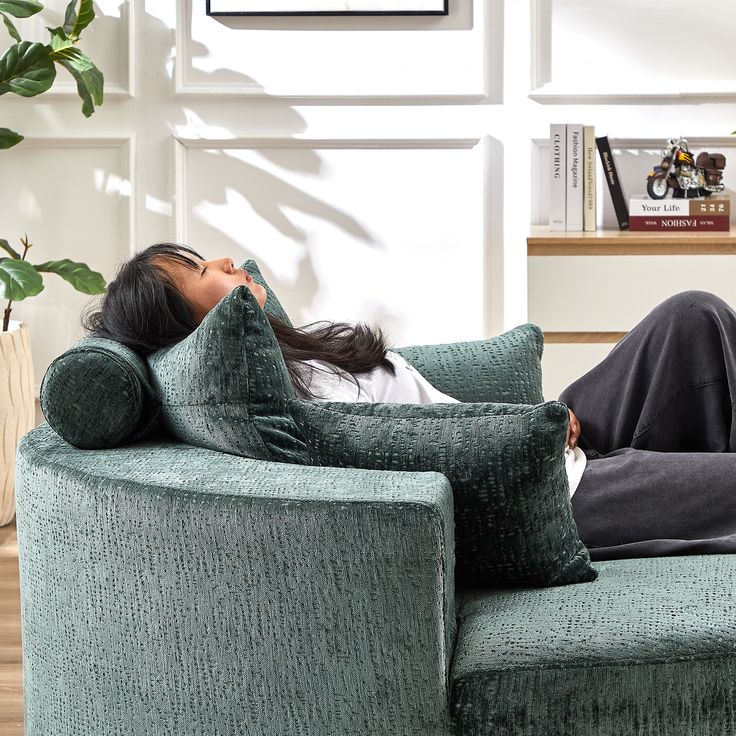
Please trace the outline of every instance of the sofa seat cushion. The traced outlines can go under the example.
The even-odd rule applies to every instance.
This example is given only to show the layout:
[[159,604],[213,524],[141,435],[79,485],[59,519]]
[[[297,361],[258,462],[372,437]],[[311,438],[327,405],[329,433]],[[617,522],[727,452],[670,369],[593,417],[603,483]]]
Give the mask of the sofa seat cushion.
[[529,736],[617,736],[624,734],[656,734],[660,736],[708,736],[736,731],[736,555],[701,555],[604,561],[597,563],[598,577],[594,582],[573,586],[518,590],[457,591],[458,638],[452,668],[452,709],[458,735]]

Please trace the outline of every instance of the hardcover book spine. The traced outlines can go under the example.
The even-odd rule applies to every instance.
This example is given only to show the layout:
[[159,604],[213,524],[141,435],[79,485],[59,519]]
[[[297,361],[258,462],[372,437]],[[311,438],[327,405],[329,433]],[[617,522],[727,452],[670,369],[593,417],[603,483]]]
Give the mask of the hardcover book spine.
[[629,218],[629,230],[634,231],[648,231],[671,232],[694,231],[715,231],[726,232],[730,230],[730,216],[724,215],[708,216],[704,215],[684,216],[633,216]]
[[688,200],[690,205],[689,210],[690,215],[704,215],[712,216],[731,215],[730,201],[730,197],[712,197],[714,198],[696,199]]
[[585,125],[583,131],[583,231],[596,231],[596,151],[594,126]]
[[630,198],[629,203],[629,217],[648,215],[648,216],[685,216],[704,215],[712,216],[731,215],[730,198],[682,199],[669,199],[658,200],[635,198]]
[[622,186],[608,138],[607,136],[596,137],[596,144],[599,152],[604,174],[612,201],[619,226],[619,229],[624,230],[629,228],[629,218],[627,205]]
[[550,131],[551,169],[550,192],[550,208],[549,225],[551,231],[566,231],[566,124],[550,124]]
[[567,128],[566,205],[566,231],[583,231],[583,124],[567,124]]

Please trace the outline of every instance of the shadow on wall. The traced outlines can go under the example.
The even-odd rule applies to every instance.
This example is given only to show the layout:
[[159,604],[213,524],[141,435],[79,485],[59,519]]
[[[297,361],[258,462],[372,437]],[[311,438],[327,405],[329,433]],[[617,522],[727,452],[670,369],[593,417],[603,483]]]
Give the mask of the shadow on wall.
[[[266,136],[288,139],[307,130],[304,118],[284,100],[264,95],[249,109],[247,96],[212,94],[196,95],[196,102],[172,95],[178,56],[186,46],[185,64],[213,56],[207,45],[190,38],[177,46],[175,11],[170,7],[149,4],[140,23],[145,31],[140,43],[146,47],[146,69],[167,70],[167,74],[139,74],[141,94],[145,99],[157,98],[158,102],[142,112],[146,134],[141,144],[151,148],[171,145],[172,135],[184,143],[184,158],[196,155],[207,159],[198,163],[197,172],[206,171],[206,181],[187,181],[178,204],[196,232],[196,241],[186,243],[208,257],[231,256],[238,264],[249,258],[256,259],[265,277],[289,310],[289,295],[295,283],[299,285],[299,303],[305,311],[316,301],[320,286],[307,234],[297,223],[295,216],[306,215],[330,224],[371,247],[381,247],[368,228],[353,215],[297,187],[273,171],[256,165],[252,152],[289,173],[321,176],[324,161],[315,149],[304,147],[295,148],[261,147],[242,138]],[[161,221],[157,231],[168,231],[167,239],[179,240],[168,191],[150,190],[151,182],[138,182],[147,187],[144,198],[148,216]],[[242,219],[252,211],[283,238],[283,250],[269,246],[267,251],[252,242],[243,230]],[[229,69],[217,68],[205,73],[217,81],[212,87],[215,91],[225,84],[234,90],[260,88],[255,78]],[[247,131],[230,129],[226,121],[246,118]],[[241,222],[237,232],[226,225],[239,215]],[[136,250],[142,250],[149,243],[135,243]],[[288,258],[292,268],[278,267]],[[187,29],[191,28],[190,10],[186,17]],[[294,321],[299,322],[298,314],[291,314]],[[226,207],[229,217],[221,216]],[[282,274],[290,271],[288,281]],[[290,312],[298,311],[293,304]]]

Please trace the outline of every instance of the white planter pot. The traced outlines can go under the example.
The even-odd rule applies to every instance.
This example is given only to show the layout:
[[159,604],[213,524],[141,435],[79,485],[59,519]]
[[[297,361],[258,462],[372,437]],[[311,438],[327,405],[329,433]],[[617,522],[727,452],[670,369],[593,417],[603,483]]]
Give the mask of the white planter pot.
[[26,324],[11,320],[7,331],[0,331],[0,526],[10,523],[15,515],[15,469],[16,449],[20,438],[35,426],[34,377],[29,330]]

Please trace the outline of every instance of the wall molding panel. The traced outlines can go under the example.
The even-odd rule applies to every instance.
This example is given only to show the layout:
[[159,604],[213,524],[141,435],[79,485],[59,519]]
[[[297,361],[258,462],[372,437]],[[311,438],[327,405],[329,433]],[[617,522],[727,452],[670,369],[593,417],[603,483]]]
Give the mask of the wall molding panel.
[[[312,151],[316,154],[343,151],[352,154],[360,151],[383,155],[387,153],[426,152],[428,159],[423,166],[432,167],[435,154],[467,151],[473,155],[459,169],[473,173],[473,181],[447,180],[435,196],[440,197],[444,191],[450,192],[466,185],[473,194],[464,205],[467,216],[451,207],[441,214],[434,205],[431,217],[447,224],[459,217],[457,241],[454,245],[451,239],[443,241],[447,250],[437,263],[436,275],[441,279],[442,269],[441,258],[447,259],[447,269],[455,274],[465,267],[482,286],[479,291],[472,290],[471,296],[479,296],[478,307],[481,311],[475,338],[501,330],[492,330],[490,326],[498,317],[498,292],[491,294],[490,283],[498,278],[498,272],[489,266],[499,260],[502,247],[501,231],[502,217],[496,217],[493,187],[499,176],[498,142],[486,136],[471,138],[327,138],[256,136],[225,139],[186,138],[177,136],[173,139],[176,189],[175,202],[176,242],[201,241],[201,231],[192,234],[189,223],[200,202],[190,195],[190,182],[199,182],[198,174],[191,170],[190,158],[198,151],[218,151],[235,150],[262,151],[265,158],[272,158],[275,151],[279,165],[284,166],[292,151],[300,162],[304,154]],[[359,180],[363,174],[359,161],[364,161],[372,172],[373,156],[366,159],[351,159],[356,167],[355,177]],[[412,169],[396,169],[388,177],[412,180]],[[455,249],[474,259],[472,263],[453,262],[452,254]],[[401,246],[401,237],[394,235],[382,248],[389,247],[394,251]],[[437,253],[432,234],[427,232],[427,243],[432,253]],[[415,235],[421,242],[423,227],[432,227],[418,223]],[[399,219],[398,228],[406,227],[408,223],[400,223],[401,213],[394,212],[391,216]],[[356,258],[366,258],[365,264],[373,263],[373,255],[365,254]],[[355,211],[346,213],[351,217],[363,210],[359,206]],[[355,248],[348,236],[344,246]],[[328,160],[321,164],[332,169],[333,164]],[[397,232],[387,223],[388,232]],[[396,163],[407,160],[401,155]],[[361,268],[359,259],[354,266]],[[458,288],[453,281],[453,291]]]
[[[596,25],[588,19],[601,11],[583,0],[531,0],[531,70],[530,99],[543,104],[681,104],[736,100],[736,76],[726,79],[714,79],[709,73],[714,60],[722,52],[717,28],[686,23],[683,27],[684,18],[692,18],[692,5],[679,0],[681,8],[673,7],[672,1],[667,7],[643,6],[630,0],[606,5],[603,11],[627,17],[616,18],[621,24],[620,28],[610,22],[609,35],[602,45],[595,46],[591,34]],[[621,70],[621,61],[643,48],[649,53],[652,60],[660,49],[670,49],[669,71],[659,70],[657,79],[645,68],[639,68],[639,74],[629,68]],[[576,39],[583,41],[582,51],[574,48],[574,34],[558,42],[565,50],[554,53],[555,13],[561,14],[567,11],[568,20],[576,15],[581,20]],[[702,78],[691,78],[678,73],[678,64],[684,64],[688,68],[698,63],[705,65]],[[637,12],[651,13],[653,17],[645,18],[646,28],[638,28],[643,37],[633,37],[633,15]],[[580,69],[580,62],[589,67],[600,63],[601,73],[594,77],[573,77]],[[727,13],[725,0],[721,0],[722,8],[709,7],[706,21]],[[563,59],[570,67],[568,76],[555,68]],[[584,56],[575,63],[566,60]],[[621,36],[616,36],[616,30],[622,30]],[[590,46],[584,45],[590,39]]]
[[[192,81],[189,74],[193,47],[205,45],[191,38],[193,0],[178,0],[176,9],[174,89],[177,96],[213,96],[323,100],[344,102],[368,100],[479,102],[488,99],[500,102],[501,90],[500,71],[503,40],[499,28],[503,15],[503,0],[455,0],[450,15],[431,18],[382,17],[351,19],[338,17],[302,18],[206,18],[208,24],[219,23],[225,34],[235,30],[267,34],[278,44],[280,31],[290,39],[298,38],[300,32],[325,32],[323,43],[329,44],[333,36],[340,33],[374,33],[378,39],[381,31],[415,33],[419,41],[421,34],[445,28],[449,39],[453,34],[464,33],[469,37],[454,47],[423,48],[427,56],[443,58],[445,63],[429,72],[430,76],[405,80],[402,89],[389,89],[396,71],[407,64],[406,58],[396,58],[396,68],[383,70],[357,64],[352,77],[352,89],[332,81],[325,75],[315,89],[315,75],[300,81],[297,74],[291,75],[287,83],[262,83],[240,72],[229,75],[238,78],[231,82]],[[438,70],[455,63],[460,54],[467,54],[467,60],[458,60],[454,80],[440,80]],[[385,88],[359,91],[366,79],[383,73]],[[285,46],[282,53],[274,55],[274,62],[297,59],[299,51]],[[351,51],[364,57],[373,52],[373,47],[360,48],[368,41],[360,39]],[[344,61],[331,67],[334,73],[351,62],[350,56],[335,49],[335,55]],[[224,73],[221,67],[209,73],[214,77]],[[217,52],[204,49],[210,57]],[[384,46],[382,54],[391,53]],[[465,77],[474,79],[470,85]]]

